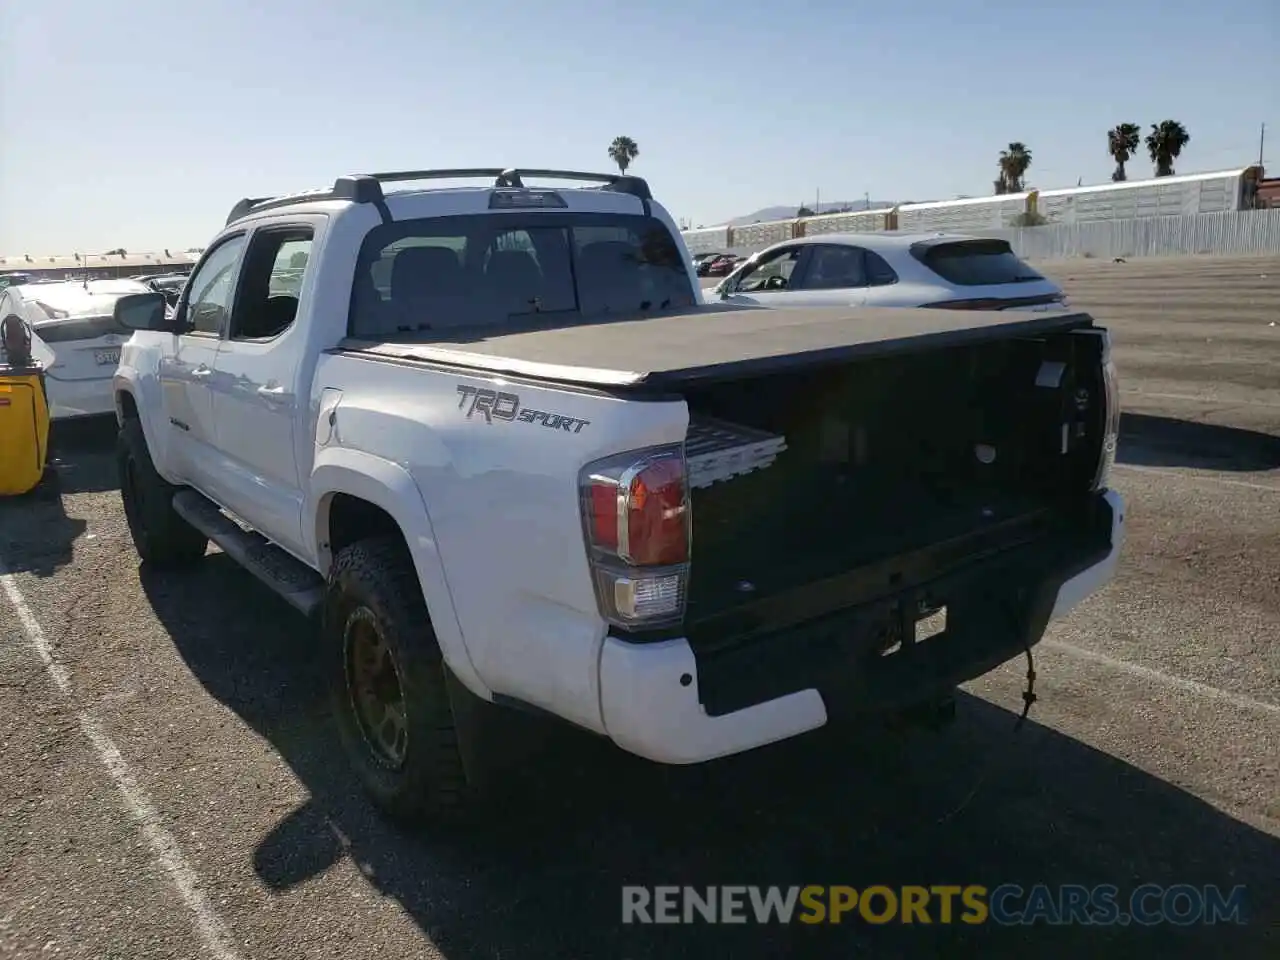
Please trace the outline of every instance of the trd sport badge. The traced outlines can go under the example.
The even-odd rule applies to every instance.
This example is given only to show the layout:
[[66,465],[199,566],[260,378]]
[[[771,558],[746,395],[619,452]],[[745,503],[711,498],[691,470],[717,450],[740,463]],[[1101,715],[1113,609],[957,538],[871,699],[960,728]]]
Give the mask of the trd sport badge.
[[459,384],[456,388],[460,398],[458,410],[466,409],[465,418],[470,419],[478,415],[483,417],[486,423],[492,424],[495,420],[509,422],[537,424],[550,429],[578,433],[589,421],[564,415],[522,407],[518,395]]

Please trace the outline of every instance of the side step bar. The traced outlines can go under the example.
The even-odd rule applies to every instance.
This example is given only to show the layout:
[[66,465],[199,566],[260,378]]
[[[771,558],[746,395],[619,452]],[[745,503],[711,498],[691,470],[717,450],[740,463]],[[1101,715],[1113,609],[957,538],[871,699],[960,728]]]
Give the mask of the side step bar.
[[257,533],[243,528],[224,513],[217,505],[195,490],[187,489],[174,494],[173,505],[175,511],[222,549],[227,554],[303,614],[314,617],[324,600],[325,586],[320,575]]

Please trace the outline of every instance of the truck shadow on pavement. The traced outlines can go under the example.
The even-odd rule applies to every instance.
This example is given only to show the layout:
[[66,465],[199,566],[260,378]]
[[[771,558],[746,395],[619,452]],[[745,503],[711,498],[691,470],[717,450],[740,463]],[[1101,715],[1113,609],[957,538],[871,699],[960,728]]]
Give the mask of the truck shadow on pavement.
[[109,416],[54,423],[50,437],[49,465],[56,478],[58,491],[65,494],[99,492],[118,489],[115,453],[117,426],[113,416]]
[[1146,414],[1122,413],[1117,458],[1119,462],[1136,466],[1183,467],[1235,471],[1263,471],[1280,468],[1280,437],[1252,430]]
[[[399,902],[444,956],[457,960],[499,957],[580,957],[675,958],[887,955],[932,957],[957,952],[1024,958],[1031,939],[1055,955],[1258,956],[1268,921],[1275,923],[1274,882],[1280,842],[1155,776],[1032,721],[1014,736],[1012,714],[975,697],[963,696],[958,724],[944,733],[861,735],[852,729],[830,729],[750,754],[695,768],[664,768],[631,758],[596,738],[521,716],[529,763],[492,827],[464,832],[401,832],[383,822],[358,792],[339,752],[309,625],[226,557],[213,553],[196,571],[162,576],[142,570],[143,589],[191,671],[212,695],[273,745],[312,797],[285,817],[247,856],[265,886],[283,892],[351,857],[376,891]],[[621,885],[963,884],[1114,883],[1124,893],[1145,882],[1247,885],[1248,927],[1066,927],[1013,930],[990,925],[872,926],[853,916],[840,925],[623,926]]]

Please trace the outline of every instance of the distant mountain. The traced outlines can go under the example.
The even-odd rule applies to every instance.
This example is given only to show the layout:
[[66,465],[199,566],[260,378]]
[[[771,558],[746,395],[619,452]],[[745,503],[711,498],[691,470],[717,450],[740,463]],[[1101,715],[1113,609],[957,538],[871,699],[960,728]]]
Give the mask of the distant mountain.
[[[728,220],[729,225],[744,225],[756,222],[763,222],[779,220],[795,217],[799,208],[798,206],[770,206],[745,215]],[[847,210],[856,212],[868,209],[874,210],[894,207],[895,201],[873,200],[868,201],[864,199],[853,201],[840,201],[822,202],[818,212],[823,213],[843,212]],[[811,204],[808,209],[814,209]]]

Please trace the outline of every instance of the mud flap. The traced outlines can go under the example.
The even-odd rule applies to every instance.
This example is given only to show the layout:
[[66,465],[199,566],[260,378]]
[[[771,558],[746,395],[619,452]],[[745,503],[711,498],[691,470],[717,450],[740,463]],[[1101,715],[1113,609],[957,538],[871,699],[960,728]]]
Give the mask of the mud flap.
[[549,719],[499,703],[487,701],[470,692],[445,663],[446,687],[453,716],[458,747],[467,781],[478,800],[489,801],[511,793],[518,782],[543,769],[542,758],[550,748],[556,725]]

